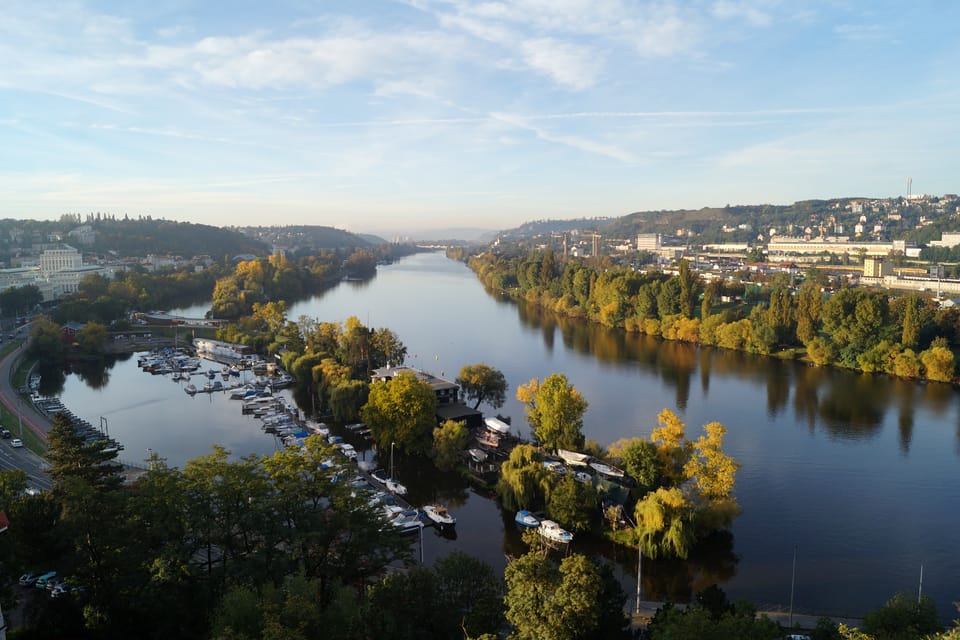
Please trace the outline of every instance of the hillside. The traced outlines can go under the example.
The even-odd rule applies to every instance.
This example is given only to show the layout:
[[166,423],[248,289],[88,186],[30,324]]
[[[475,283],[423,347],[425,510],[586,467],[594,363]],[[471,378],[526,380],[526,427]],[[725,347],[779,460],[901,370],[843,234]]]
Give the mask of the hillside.
[[89,248],[98,253],[115,252],[121,256],[170,255],[192,256],[199,255],[209,255],[215,258],[240,254],[265,254],[269,252],[269,246],[236,231],[207,225],[146,218],[142,219],[113,219],[96,221],[91,225],[96,233],[95,238]]
[[383,242],[376,242],[379,238],[361,236],[347,231],[326,226],[306,225],[295,225],[293,226],[241,227],[237,230],[273,248],[282,248],[292,254],[310,253],[320,250],[351,249],[372,247]]

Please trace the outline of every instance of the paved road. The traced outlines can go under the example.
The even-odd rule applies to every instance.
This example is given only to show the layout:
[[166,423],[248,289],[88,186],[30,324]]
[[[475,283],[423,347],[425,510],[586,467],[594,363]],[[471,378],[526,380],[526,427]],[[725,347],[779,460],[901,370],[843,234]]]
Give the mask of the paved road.
[[[0,402],[3,406],[3,410],[9,413],[15,413],[19,410],[23,431],[30,430],[45,443],[47,440],[47,433],[51,426],[49,420],[35,409],[31,402],[25,402],[12,384],[12,374],[14,366],[26,343],[24,341],[19,349],[15,349],[0,361]],[[15,448],[11,446],[11,440],[0,440],[0,469],[22,469],[28,473],[28,486],[45,490],[50,489],[51,481],[46,472],[46,463],[44,459],[25,447]],[[19,435],[14,428],[14,437]]]

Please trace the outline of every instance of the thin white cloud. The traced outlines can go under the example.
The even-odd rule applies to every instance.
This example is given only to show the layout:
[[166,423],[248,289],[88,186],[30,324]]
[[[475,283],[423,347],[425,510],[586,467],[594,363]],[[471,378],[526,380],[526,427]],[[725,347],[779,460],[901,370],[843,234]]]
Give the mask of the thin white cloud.
[[602,61],[597,53],[585,47],[563,42],[550,38],[540,38],[523,42],[522,47],[525,62],[532,68],[546,74],[558,84],[569,89],[582,90],[593,85],[602,66]]
[[637,156],[615,145],[595,141],[576,136],[551,132],[536,126],[517,116],[504,113],[490,113],[491,118],[495,120],[533,133],[538,139],[576,149],[581,151],[614,159],[624,163],[632,164],[637,161]]
[[761,9],[757,4],[741,0],[717,0],[713,5],[711,9],[714,16],[723,20],[742,20],[754,27],[766,27],[770,25],[772,21],[771,15],[767,12]]

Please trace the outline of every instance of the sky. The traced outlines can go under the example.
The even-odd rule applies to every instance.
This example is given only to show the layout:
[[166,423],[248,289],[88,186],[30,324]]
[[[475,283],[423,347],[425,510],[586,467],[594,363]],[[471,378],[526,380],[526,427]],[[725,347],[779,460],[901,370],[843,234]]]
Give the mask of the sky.
[[506,229],[534,219],[621,216],[635,211],[762,203],[785,204],[809,198],[904,196],[909,176],[915,193],[955,193],[960,120],[960,2],[748,0],[518,0],[512,3],[447,0],[138,1],[0,0],[0,217],[54,219],[65,213],[142,215],[217,225],[319,224],[362,232],[397,232],[456,227]]

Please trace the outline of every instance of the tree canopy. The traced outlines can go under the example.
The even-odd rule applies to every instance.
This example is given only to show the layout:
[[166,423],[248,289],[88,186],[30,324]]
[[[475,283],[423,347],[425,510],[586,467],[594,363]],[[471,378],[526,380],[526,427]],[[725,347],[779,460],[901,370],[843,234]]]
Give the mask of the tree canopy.
[[429,453],[433,440],[433,430],[436,424],[436,396],[429,385],[421,381],[410,371],[400,371],[389,380],[371,385],[368,398],[360,413],[361,417],[369,426],[375,439],[382,448],[394,443],[407,453],[422,455]]
[[565,375],[554,373],[542,382],[535,378],[517,388],[517,399],[526,404],[526,418],[533,431],[534,436],[539,443],[549,449],[563,448],[576,450],[582,446],[584,439],[582,432],[583,416],[588,406],[586,399],[569,383]]
[[464,399],[474,401],[474,409],[478,408],[481,403],[485,402],[494,409],[500,408],[504,403],[506,399],[507,382],[502,372],[483,363],[462,366],[456,381],[464,395]]

